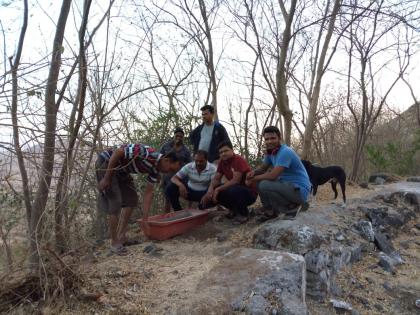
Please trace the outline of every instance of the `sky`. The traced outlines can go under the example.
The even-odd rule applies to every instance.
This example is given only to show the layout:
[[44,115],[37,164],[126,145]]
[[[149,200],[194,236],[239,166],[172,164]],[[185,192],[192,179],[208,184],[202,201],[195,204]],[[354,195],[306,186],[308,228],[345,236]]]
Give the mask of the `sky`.
[[[48,55],[51,49],[55,22],[58,18],[61,1],[40,0],[38,1],[30,1],[29,12],[29,23],[22,58],[23,65],[37,62],[42,58]],[[2,73],[9,68],[7,58],[14,54],[21,23],[22,1],[0,0],[0,18],[2,34],[1,45],[2,62],[0,68]],[[220,70],[219,104],[240,102],[238,95],[246,94],[248,89],[243,87],[243,77],[240,78],[242,72],[235,72],[230,69],[226,71]],[[219,69],[223,69],[224,65],[232,65],[236,62],[233,58],[251,60],[250,51],[243,48],[238,41],[223,35],[216,29],[214,33],[215,52],[223,51],[225,58],[220,61]],[[408,88],[400,81],[390,95],[387,104],[396,111],[404,111],[414,103]],[[116,8],[112,11],[115,18],[112,25],[122,27],[121,34],[127,40],[133,40],[141,36],[129,25],[124,25],[124,16],[134,16],[132,1],[125,1],[125,8],[129,8],[130,12],[126,12],[124,7],[120,9]],[[79,22],[77,9],[82,1],[73,1],[73,8],[67,24],[66,35],[67,41],[64,48],[67,54],[77,50],[77,35],[76,31]],[[420,86],[420,53],[413,57],[408,71],[407,80],[415,87]],[[325,94],[332,89],[342,89],[343,87],[337,84],[337,74],[329,71],[325,76],[323,85]],[[103,1],[97,1],[92,6],[92,11],[89,23],[91,28],[105,9],[97,4]],[[387,75],[381,76],[377,83],[379,89],[385,89],[393,79],[391,70]],[[0,124],[4,122],[6,102],[4,98],[0,98]],[[346,60],[337,53],[333,65],[334,70],[340,68]],[[221,121],[230,122],[229,114],[225,106],[221,106],[220,117]],[[154,35],[164,37],[171,33],[171,29],[162,27],[162,34],[157,33]],[[99,35],[96,39],[96,48],[100,49],[102,39],[104,35]],[[1,135],[0,141],[9,141],[5,130]],[[167,5],[168,1],[156,1],[162,5]],[[420,99],[419,90],[415,88],[416,97]],[[419,43],[414,43],[414,49],[420,49]],[[298,110],[298,106],[292,102],[293,110]],[[48,60],[43,60],[46,66]],[[118,45],[125,45],[121,41]],[[271,103],[268,98],[266,103]]]

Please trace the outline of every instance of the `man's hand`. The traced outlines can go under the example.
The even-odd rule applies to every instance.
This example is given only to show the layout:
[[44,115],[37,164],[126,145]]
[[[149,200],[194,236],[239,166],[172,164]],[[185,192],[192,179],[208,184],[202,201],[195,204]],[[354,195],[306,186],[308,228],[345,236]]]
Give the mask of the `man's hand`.
[[201,200],[201,204],[203,205],[207,205],[212,199],[213,192],[212,191],[208,191],[202,198]]
[[246,180],[250,180],[255,177],[255,171],[251,171],[247,173],[246,176]]
[[181,197],[185,199],[187,199],[188,195],[188,191],[186,187],[184,186],[186,185],[182,185],[178,186],[179,188],[179,192]]
[[213,193],[212,198],[213,203],[217,204],[216,203],[218,202],[217,199],[219,192],[220,194],[220,189],[216,188]]
[[98,184],[98,188],[100,192],[104,192],[110,188],[111,186],[112,181],[111,178],[105,177],[103,178],[102,178]]

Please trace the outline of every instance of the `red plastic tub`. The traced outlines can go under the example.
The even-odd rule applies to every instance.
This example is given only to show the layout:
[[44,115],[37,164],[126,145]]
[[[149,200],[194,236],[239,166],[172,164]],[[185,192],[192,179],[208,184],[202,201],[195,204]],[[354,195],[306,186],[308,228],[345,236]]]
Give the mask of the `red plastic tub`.
[[[173,212],[161,215],[150,216],[147,221],[149,226],[148,231],[143,231],[148,238],[152,239],[161,240],[165,240],[174,236],[182,234],[193,228],[197,226],[205,223],[208,219],[208,211],[204,211],[192,209],[186,209],[179,211]],[[137,221],[141,228],[142,219]]]

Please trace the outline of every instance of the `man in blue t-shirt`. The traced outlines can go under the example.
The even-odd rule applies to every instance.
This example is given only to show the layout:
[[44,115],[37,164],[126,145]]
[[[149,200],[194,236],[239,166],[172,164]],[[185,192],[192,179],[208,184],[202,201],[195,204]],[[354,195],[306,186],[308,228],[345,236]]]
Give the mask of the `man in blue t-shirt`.
[[284,144],[281,144],[281,135],[279,129],[274,126],[264,128],[263,135],[267,151],[262,165],[247,175],[247,185],[257,183],[257,189],[263,206],[264,212],[263,220],[277,217],[279,213],[283,213],[290,217],[295,217],[300,210],[305,211],[308,207],[307,199],[310,192],[311,184],[307,173],[299,157],[291,148]]

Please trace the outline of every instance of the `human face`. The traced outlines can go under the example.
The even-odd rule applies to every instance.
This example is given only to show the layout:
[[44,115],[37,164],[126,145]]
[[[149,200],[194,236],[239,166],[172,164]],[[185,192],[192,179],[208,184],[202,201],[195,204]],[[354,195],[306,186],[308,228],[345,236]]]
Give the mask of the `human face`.
[[167,158],[162,158],[159,163],[158,168],[159,172],[164,173],[173,173],[177,172],[180,168],[180,163],[179,161],[175,162],[170,162],[172,161]]
[[174,140],[175,144],[182,144],[184,139],[184,134],[182,132],[178,132],[174,134]]
[[208,110],[203,110],[202,112],[202,116],[203,122],[207,124],[211,124],[213,121],[213,116],[215,115]]
[[234,156],[234,152],[231,148],[227,146],[224,146],[219,149],[219,155],[221,160],[227,160],[233,157]]
[[263,137],[264,137],[265,144],[267,151],[269,151],[278,148],[281,144],[281,140],[279,136],[275,133],[268,132],[270,133],[264,133]]
[[194,160],[196,165],[197,170],[201,171],[205,169],[207,165],[207,159],[201,154],[197,154],[194,156]]

